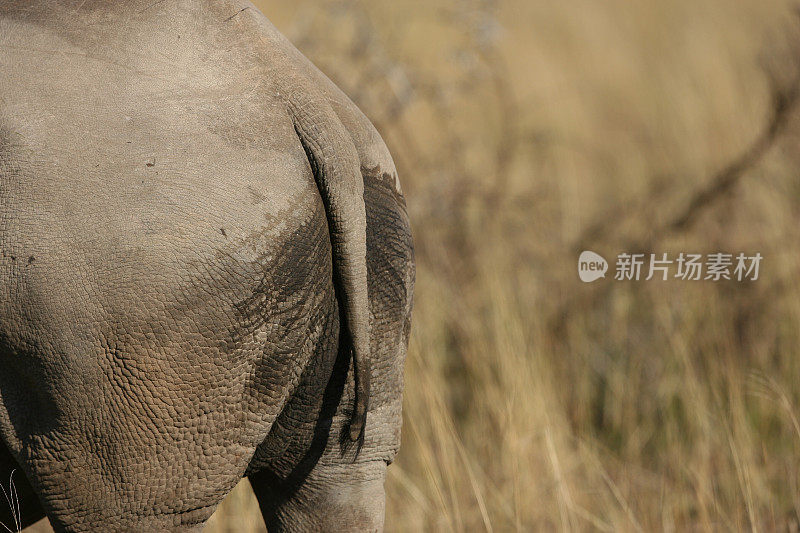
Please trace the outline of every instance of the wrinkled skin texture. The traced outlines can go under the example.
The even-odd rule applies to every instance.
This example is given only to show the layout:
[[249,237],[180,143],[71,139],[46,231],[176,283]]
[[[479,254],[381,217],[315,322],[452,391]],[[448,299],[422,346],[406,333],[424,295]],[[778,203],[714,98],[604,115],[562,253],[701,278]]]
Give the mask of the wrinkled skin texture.
[[[249,476],[270,531],[369,531],[382,529],[385,473],[399,446],[403,363],[409,330],[414,271],[410,229],[394,166],[384,143],[368,120],[247,1],[176,0],[115,2],[96,0],[0,0],[0,480],[5,486],[13,469],[25,525],[47,515],[57,531],[187,531],[200,528],[242,476]],[[358,339],[366,340],[371,383],[365,429],[355,443],[350,436],[356,393],[352,349]],[[358,247],[358,209],[363,247],[365,216],[366,252]],[[14,521],[0,500],[0,522]],[[367,293],[359,289],[365,261]]]

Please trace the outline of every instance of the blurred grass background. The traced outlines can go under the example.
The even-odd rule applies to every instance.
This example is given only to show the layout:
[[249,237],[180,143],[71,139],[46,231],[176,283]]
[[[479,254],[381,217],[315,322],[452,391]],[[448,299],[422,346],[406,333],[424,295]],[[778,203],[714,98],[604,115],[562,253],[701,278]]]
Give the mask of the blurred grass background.
[[[414,323],[407,363],[403,447],[389,474],[386,524],[389,531],[662,531],[797,531],[800,524],[800,287],[796,277],[800,263],[800,119],[793,110],[799,52],[797,4],[783,0],[624,0],[549,2],[534,0],[275,0],[256,2],[265,14],[366,112],[386,139],[399,169],[415,233],[418,270]],[[581,249],[592,249],[613,262],[619,252],[760,252],[764,257],[757,282],[613,281],[612,275],[591,285],[579,282],[575,266]],[[265,531],[246,480],[227,498],[206,529],[212,532]]]

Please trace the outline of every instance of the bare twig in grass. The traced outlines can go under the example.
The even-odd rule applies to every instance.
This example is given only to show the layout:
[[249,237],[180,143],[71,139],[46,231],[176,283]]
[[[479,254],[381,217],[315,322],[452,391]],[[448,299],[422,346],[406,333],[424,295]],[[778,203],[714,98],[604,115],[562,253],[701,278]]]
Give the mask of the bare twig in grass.
[[625,220],[647,218],[646,214],[651,208],[665,197],[667,190],[668,176],[653,180],[649,191],[644,197],[626,204],[625,212],[621,212],[619,207],[612,212],[607,212],[592,223],[583,231],[572,248],[575,254],[579,254],[583,250],[589,249],[596,245],[612,232],[615,227]]
[[717,199],[732,189],[745,172],[760,162],[769,149],[773,146],[788,122],[791,113],[797,104],[800,85],[800,80],[796,77],[787,89],[777,88],[773,91],[772,116],[765,131],[736,159],[719,171],[706,187],[697,192],[686,206],[677,216],[661,227],[657,236],[688,230],[702,211],[709,206]]
[[[770,119],[761,134],[737,157],[713,176],[706,186],[695,192],[690,199],[678,213],[653,229],[645,237],[636,237],[620,243],[621,249],[636,252],[652,250],[663,238],[690,230],[703,212],[733,189],[743,176],[761,162],[771,147],[776,144],[787,125],[800,97],[800,73],[796,73],[788,84],[783,85],[772,80],[772,102]],[[611,290],[612,284],[602,284],[591,290],[574,294],[560,306],[551,321],[551,328],[558,336],[562,333],[565,321],[573,309],[589,306]],[[603,221],[590,225],[571,248],[576,253],[608,240],[615,230],[610,226],[625,220],[625,215],[604,218],[612,223]],[[657,205],[655,200],[662,195],[662,189],[656,188],[648,199],[637,204],[642,208],[633,211],[638,214],[645,206]],[[800,62],[800,56],[795,60]]]
[[[800,76],[796,76],[785,88],[773,82],[772,102],[770,119],[761,134],[736,158],[720,170],[709,180],[707,185],[694,193],[690,199],[678,213],[651,231],[649,237],[636,239],[626,243],[624,247],[630,250],[641,250],[648,249],[658,241],[672,234],[684,232],[690,229],[702,213],[732,189],[746,173],[761,162],[770,148],[774,146],[787,124],[800,96]],[[577,240],[572,250],[582,251],[614,231],[611,224],[617,224],[631,215],[618,213],[619,216],[605,216],[597,222],[590,225]],[[654,187],[647,198],[637,203],[638,208],[631,210],[632,213],[640,213],[644,207],[657,205],[664,192],[663,187]],[[662,179],[655,183],[663,183]]]
[[0,524],[4,529],[10,533],[17,533],[22,531],[21,526],[21,512],[18,494],[13,478],[14,474],[17,470],[12,470],[9,479],[9,488],[7,492],[5,487],[0,484],[0,488],[10,509],[11,515],[14,521],[14,528],[13,530],[7,525],[2,522]]

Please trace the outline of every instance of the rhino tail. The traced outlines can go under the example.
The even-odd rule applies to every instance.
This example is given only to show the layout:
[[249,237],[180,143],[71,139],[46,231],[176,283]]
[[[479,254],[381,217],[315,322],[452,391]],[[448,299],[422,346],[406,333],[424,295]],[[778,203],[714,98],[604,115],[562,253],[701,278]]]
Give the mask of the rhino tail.
[[325,98],[303,90],[293,93],[288,100],[288,105],[295,129],[309,161],[326,213],[332,246],[334,277],[339,287],[338,295],[344,314],[345,331],[351,340],[355,385],[355,401],[348,430],[349,440],[358,441],[363,438],[370,395],[370,330],[366,254],[366,213],[364,199],[364,186],[359,155],[348,132]]

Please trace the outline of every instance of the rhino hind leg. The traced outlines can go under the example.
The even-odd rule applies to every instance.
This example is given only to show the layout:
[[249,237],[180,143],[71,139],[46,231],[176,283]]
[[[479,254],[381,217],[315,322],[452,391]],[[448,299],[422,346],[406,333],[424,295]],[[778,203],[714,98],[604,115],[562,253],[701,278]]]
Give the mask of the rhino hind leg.
[[380,460],[352,464],[318,463],[307,477],[299,483],[285,482],[267,470],[251,475],[250,481],[259,503],[267,527],[270,532],[302,532],[309,531],[332,532],[374,532],[383,530],[385,503],[384,483],[387,463]]

